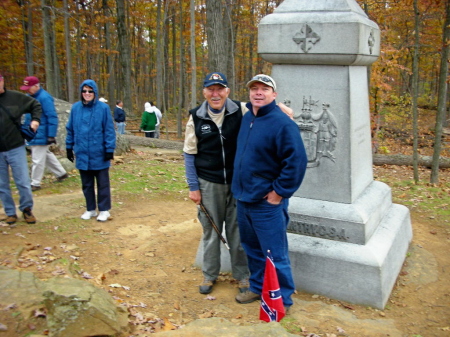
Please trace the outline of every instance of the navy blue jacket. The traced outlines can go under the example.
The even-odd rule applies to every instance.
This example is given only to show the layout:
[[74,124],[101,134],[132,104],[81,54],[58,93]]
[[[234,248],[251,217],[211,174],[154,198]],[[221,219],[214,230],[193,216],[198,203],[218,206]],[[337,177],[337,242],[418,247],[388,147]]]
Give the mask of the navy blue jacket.
[[118,106],[116,106],[114,110],[114,118],[115,122],[120,123],[125,122],[125,113],[123,109]]
[[234,165],[234,173],[232,185],[232,191],[235,198],[241,201],[251,203],[261,201],[267,194],[273,190],[283,198],[290,198],[300,186],[306,170],[307,158],[303,142],[301,138],[299,128],[274,102],[260,108],[256,117],[253,113],[251,102],[246,105],[250,111],[243,116],[237,143],[237,150]]

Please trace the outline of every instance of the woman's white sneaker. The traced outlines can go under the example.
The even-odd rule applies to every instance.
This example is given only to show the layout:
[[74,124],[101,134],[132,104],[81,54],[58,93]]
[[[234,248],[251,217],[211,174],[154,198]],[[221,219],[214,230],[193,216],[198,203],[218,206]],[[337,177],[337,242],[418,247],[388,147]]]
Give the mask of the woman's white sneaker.
[[97,221],[107,221],[110,216],[110,215],[109,211],[100,211],[98,217],[97,216]]
[[86,211],[81,217],[81,219],[86,220],[92,219],[90,218],[96,216],[97,216],[97,212],[94,210],[92,211]]

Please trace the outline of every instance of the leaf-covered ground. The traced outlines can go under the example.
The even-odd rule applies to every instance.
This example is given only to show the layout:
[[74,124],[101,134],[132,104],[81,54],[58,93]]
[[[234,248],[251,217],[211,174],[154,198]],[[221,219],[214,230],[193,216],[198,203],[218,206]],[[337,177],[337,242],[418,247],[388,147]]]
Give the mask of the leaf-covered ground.
[[[52,182],[53,177],[46,177],[42,189],[35,194],[35,212],[39,220],[34,226],[19,222],[15,228],[1,227],[0,266],[34,272],[39,278],[60,277],[73,277],[83,279],[109,291],[119,304],[128,307],[130,312],[130,324],[134,329],[130,336],[149,336],[152,332],[178,328],[198,318],[223,317],[238,325],[258,324],[259,304],[239,305],[234,299],[238,284],[228,275],[222,275],[210,296],[198,294],[198,286],[202,278],[201,271],[193,266],[202,230],[196,218],[196,206],[187,198],[182,157],[178,152],[138,148],[116,160],[111,170],[113,198],[112,220],[102,223],[94,220],[84,221],[79,218],[84,211],[84,199],[81,193],[78,173],[74,170],[68,180],[58,184]],[[292,333],[302,336],[383,336],[416,337],[449,336],[450,332],[450,217],[449,212],[450,170],[441,171],[441,183],[437,186],[428,186],[429,170],[421,169],[422,182],[417,186],[411,184],[413,173],[409,167],[374,167],[374,177],[389,184],[393,189],[394,202],[407,205],[411,211],[414,235],[406,261],[386,307],[383,311],[299,292],[294,297],[295,305],[290,316],[281,323]],[[0,309],[0,323],[8,327],[8,331],[0,332],[0,336],[21,336],[43,332],[43,317],[27,317],[13,306]]]

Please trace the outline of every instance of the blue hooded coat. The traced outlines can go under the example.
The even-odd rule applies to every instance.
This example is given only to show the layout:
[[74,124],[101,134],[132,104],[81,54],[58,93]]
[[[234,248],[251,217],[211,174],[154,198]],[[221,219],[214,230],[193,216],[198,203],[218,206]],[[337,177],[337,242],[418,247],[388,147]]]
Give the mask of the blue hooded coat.
[[113,153],[116,146],[116,135],[114,125],[109,106],[99,100],[98,90],[96,82],[90,79],[86,79],[79,87],[81,97],[81,91],[84,86],[88,86],[93,89],[95,96],[94,100],[87,102],[80,101],[73,104],[67,125],[66,126],[67,131],[66,144],[66,149],[73,149],[76,159],[76,168],[80,170],[101,170],[110,167],[110,160],[105,160],[105,153]]

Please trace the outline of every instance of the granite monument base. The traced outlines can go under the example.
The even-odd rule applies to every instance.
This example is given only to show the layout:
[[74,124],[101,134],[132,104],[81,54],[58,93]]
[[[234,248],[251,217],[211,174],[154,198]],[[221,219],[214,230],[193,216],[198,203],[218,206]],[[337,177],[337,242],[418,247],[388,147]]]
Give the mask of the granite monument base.
[[[385,307],[405,259],[409,245],[412,239],[412,230],[409,211],[407,207],[391,203],[386,209],[378,208],[382,214],[372,211],[371,217],[380,219],[373,233],[365,244],[360,244],[327,239],[315,236],[288,233],[290,257],[296,289],[300,291],[319,295],[356,304],[382,309]],[[318,213],[314,223],[329,222],[334,217],[342,226],[344,214],[337,208],[331,208],[335,212],[334,216],[327,210],[323,210],[323,201],[317,201],[305,199],[310,204],[316,202],[316,207],[307,208],[315,210],[322,209],[322,219]],[[302,204],[302,198],[293,197],[290,206],[291,219],[295,218],[297,205]],[[357,200],[352,206],[356,210],[361,203]],[[362,200],[371,201],[363,192]],[[343,209],[351,209],[350,205],[343,205]],[[353,219],[354,215],[347,213],[349,219]],[[313,218],[310,211],[309,219]],[[379,187],[385,184],[377,183]],[[376,199],[371,202],[377,204]],[[369,217],[366,222],[371,222]]]

